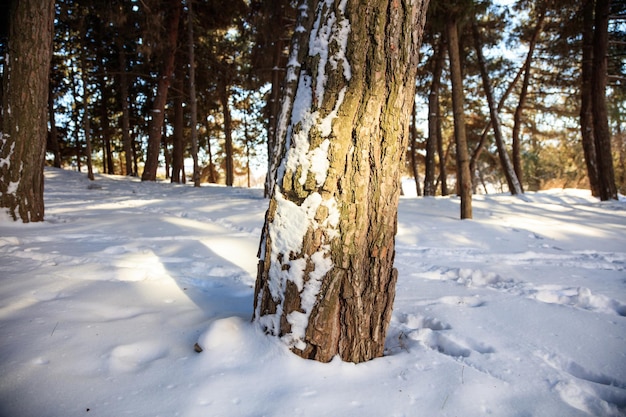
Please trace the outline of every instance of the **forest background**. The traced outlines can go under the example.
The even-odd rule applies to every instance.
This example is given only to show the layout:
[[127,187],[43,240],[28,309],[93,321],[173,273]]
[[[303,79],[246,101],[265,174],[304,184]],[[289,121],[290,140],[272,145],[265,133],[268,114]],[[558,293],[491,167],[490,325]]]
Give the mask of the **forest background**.
[[[55,2],[54,49],[49,79],[47,163],[54,166],[121,175],[141,175],[143,180],[166,178],[174,182],[198,181],[243,186],[262,186],[272,150],[281,91],[295,19],[295,6],[291,1],[196,0],[192,11],[188,2],[153,0],[128,1],[60,0]],[[521,184],[526,191],[558,187],[590,187],[583,145],[581,100],[584,88],[584,34],[593,13],[592,2],[525,0],[505,3],[488,1],[456,2],[462,11],[459,30],[465,116],[474,192],[507,192],[506,172],[498,158],[481,69],[482,63],[493,90],[507,148]],[[445,10],[441,1],[432,0],[422,47],[411,139],[403,169],[416,179],[417,194],[444,195],[455,192],[456,156],[449,66],[446,53]],[[607,107],[616,186],[620,193],[626,193],[626,144],[624,122],[626,111],[626,4],[613,1],[609,17]],[[5,74],[6,33],[2,33],[0,67]],[[189,162],[197,157],[197,173]]]

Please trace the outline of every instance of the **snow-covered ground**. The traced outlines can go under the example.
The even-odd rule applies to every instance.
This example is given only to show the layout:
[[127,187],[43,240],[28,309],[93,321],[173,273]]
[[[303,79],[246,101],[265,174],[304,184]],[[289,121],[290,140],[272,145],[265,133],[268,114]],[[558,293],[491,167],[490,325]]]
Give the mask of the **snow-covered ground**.
[[[75,172],[47,169],[46,174],[46,222],[25,225],[0,218],[0,417],[148,416],[342,416],[617,416],[626,414],[626,201],[601,203],[579,189],[531,193],[519,198],[504,195],[474,196],[474,221],[458,221],[458,198],[403,198],[400,206],[396,264],[400,275],[385,357],[357,365],[336,360],[326,365],[302,359],[290,353],[280,342],[263,334],[250,322],[258,240],[267,203],[260,190],[147,183],[115,176],[98,176],[94,184]],[[196,342],[205,350],[199,354],[193,350]]]

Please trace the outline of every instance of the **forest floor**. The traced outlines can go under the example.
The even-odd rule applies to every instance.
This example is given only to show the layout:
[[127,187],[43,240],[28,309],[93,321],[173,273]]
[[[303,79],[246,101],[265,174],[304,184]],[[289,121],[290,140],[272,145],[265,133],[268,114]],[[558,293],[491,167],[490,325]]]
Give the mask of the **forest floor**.
[[[258,243],[267,203],[259,189],[143,183],[131,178],[99,175],[93,183],[77,172],[45,169],[46,222],[24,225],[0,216],[0,417],[170,416],[313,416],[372,417],[391,416],[626,416],[626,201],[599,202],[584,190],[553,190],[516,197],[501,194],[474,196],[474,220],[458,221],[459,201],[457,197],[405,198],[400,201],[396,262],[400,277],[384,357],[357,365],[334,360],[328,365],[300,359],[251,323]],[[196,342],[205,350],[195,353]]]

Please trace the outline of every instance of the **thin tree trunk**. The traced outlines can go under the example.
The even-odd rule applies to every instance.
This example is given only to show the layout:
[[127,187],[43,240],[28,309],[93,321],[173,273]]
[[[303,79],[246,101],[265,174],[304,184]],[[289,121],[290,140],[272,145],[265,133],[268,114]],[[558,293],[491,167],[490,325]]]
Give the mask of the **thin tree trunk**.
[[[82,102],[83,103],[82,124],[86,148],[86,157],[88,173],[88,178],[93,181],[95,179],[94,176],[92,158],[91,133],[89,109],[89,101],[88,74],[87,59],[85,50],[86,46],[81,46],[80,52],[81,68],[81,77],[83,93]],[[81,19],[81,33],[85,33],[86,29],[85,24],[85,18],[84,15]]]
[[50,129],[49,134],[49,150],[53,152],[54,158],[54,167],[61,168],[61,158],[58,140],[58,131],[56,125],[54,106],[54,96],[53,91],[52,80],[51,78],[49,83],[48,98],[48,112]]
[[8,44],[4,66],[3,106],[4,112],[0,137],[0,207],[4,208],[14,220],[20,219],[23,223],[43,221],[44,217],[44,167],[47,131],[47,106],[54,17],[54,0],[20,0],[11,3]]
[[410,135],[410,140],[411,142],[410,147],[411,165],[413,176],[415,181],[416,191],[417,196],[421,196],[422,192],[420,186],[418,165],[417,156],[417,129],[416,125],[417,113],[416,105],[414,102],[413,106]]
[[191,154],[193,161],[193,168],[192,179],[195,187],[200,187],[200,168],[198,158],[197,107],[196,85],[195,74],[195,59],[194,22],[194,17],[192,5],[193,0],[187,0],[188,9],[187,35],[189,62],[189,91],[190,113],[191,147]]
[[596,197],[600,197],[600,186],[595,145],[593,119],[592,104],[593,54],[594,11],[594,0],[584,0],[582,8],[583,23],[582,40],[581,87],[581,98],[580,121],[582,144],[587,170],[587,174],[592,195]]
[[493,93],[482,50],[482,44],[478,27],[475,21],[472,24],[472,31],[480,70],[485,93],[490,111],[491,123],[493,127],[496,144],[498,151],[501,166],[505,174],[509,190],[512,195],[521,194],[522,190],[504,143],[499,116]]
[[592,91],[592,108],[594,133],[600,191],[599,198],[604,201],[613,199],[617,200],[617,196],[611,146],[611,139],[608,120],[608,113],[606,99],[608,40],[608,25],[610,10],[610,0],[596,0],[595,11],[595,27],[593,39],[593,71],[591,87]]
[[[490,119],[481,134],[481,137],[477,146],[472,154],[470,161],[470,169],[472,173],[476,167],[477,160],[480,156],[485,148],[485,145],[487,138],[489,130],[492,129],[492,120]],[[500,99],[497,106],[497,112],[499,113],[502,109],[506,100],[510,94],[521,77],[521,76],[524,71],[524,66],[521,66],[513,80],[509,84],[506,90]]]
[[174,119],[173,128],[172,146],[171,167],[171,183],[182,183],[181,172],[183,171],[184,157],[184,138],[183,131],[184,127],[183,94],[183,79],[184,77],[182,69],[179,67],[176,71],[173,89],[175,93],[173,100]]
[[305,34],[303,42],[291,48],[301,48],[303,59],[294,63],[301,67],[291,115],[281,112],[281,119],[288,116],[284,140],[286,152],[278,170],[262,236],[256,289],[254,318],[268,333],[278,336],[300,356],[326,362],[338,355],[345,361],[360,362],[382,355],[395,292],[397,272],[393,267],[401,166],[408,143],[419,47],[426,13],[427,1],[406,2],[402,7],[390,0],[372,0],[367,2],[319,1],[302,1],[298,9],[317,20],[295,30]]
[[230,109],[229,100],[230,96],[229,89],[230,88],[225,80],[221,80],[219,87],[220,95],[220,100],[223,110],[225,145],[225,160],[226,182],[226,186],[233,186],[234,180],[234,160],[233,151],[232,128],[232,119]]
[[[435,155],[437,151],[438,139],[440,125],[439,118],[440,114],[439,107],[439,98],[441,82],[441,77],[445,56],[445,49],[443,43],[443,37],[440,37],[435,47],[434,58],[435,62],[432,77],[432,82],[428,98],[428,136],[426,148],[424,191],[424,196],[433,196],[436,194],[435,179]],[[443,160],[443,155],[441,152],[438,157]]]
[[110,174],[115,174],[111,144],[111,132],[108,111],[108,102],[109,96],[105,80],[104,79],[104,74],[100,74],[101,78],[100,83],[101,89],[100,91],[102,100],[100,104],[101,124],[101,131],[103,142],[103,172]]
[[132,143],[131,142],[132,138],[130,132],[129,89],[129,83],[127,71],[127,64],[125,48],[120,36],[116,37],[117,41],[119,62],[119,77],[120,97],[122,112],[122,141],[124,153],[125,171],[125,175],[131,176],[137,173],[133,169]]
[[457,22],[455,18],[449,18],[446,25],[450,66],[454,123],[454,131],[456,147],[457,163],[457,188],[461,200],[460,209],[460,219],[472,219],[472,180],[469,165],[469,157],[466,134],[464,107],[464,96],[462,80]]
[[530,39],[528,51],[524,66],[524,75],[518,104],[514,114],[514,125],[512,131],[512,152],[514,169],[519,182],[523,189],[523,168],[521,158],[521,140],[520,136],[522,120],[522,116],[528,92],[531,76],[531,68],[535,46],[543,27],[546,11],[546,5],[542,2],[540,2],[542,8],[539,13],[536,24]]
[[[273,161],[276,157],[273,153],[277,150],[276,143],[276,135],[277,123],[279,116],[280,106],[281,78],[281,70],[280,65],[284,46],[284,42],[280,38],[275,40],[273,50],[273,64],[271,80],[271,91],[269,95],[269,107],[270,113],[268,123],[268,162]],[[270,180],[272,169],[268,163],[268,172],[266,176],[264,196],[270,197],[273,181]],[[280,3],[276,2],[277,6]]]
[[156,96],[153,103],[148,129],[149,131],[148,144],[144,170],[142,174],[142,181],[155,181],[158,167],[158,163],[161,145],[162,133],[162,128],[165,116],[165,107],[169,87],[174,69],[179,23],[182,5],[181,0],[168,0],[169,8],[167,34],[166,42],[167,46],[164,50],[163,65],[158,78]]

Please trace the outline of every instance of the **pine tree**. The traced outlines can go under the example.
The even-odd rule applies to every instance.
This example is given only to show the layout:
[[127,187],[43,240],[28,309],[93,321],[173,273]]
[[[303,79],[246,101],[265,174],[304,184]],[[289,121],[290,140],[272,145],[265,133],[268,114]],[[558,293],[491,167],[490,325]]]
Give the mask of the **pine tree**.
[[43,182],[43,168],[46,148],[49,75],[52,47],[54,8],[54,0],[21,0],[12,2],[10,13],[10,25],[8,43],[8,59],[4,76],[3,99],[3,117],[2,134],[0,138],[0,207],[5,208],[14,220],[21,219],[24,223],[42,221],[44,217]]
[[260,247],[260,258],[255,295],[254,319],[269,333],[280,337],[300,356],[326,362],[338,355],[345,361],[360,362],[383,355],[386,331],[391,315],[397,272],[393,267],[401,166],[407,146],[419,49],[428,1],[399,4],[389,0],[374,0],[359,4],[342,1],[310,1],[299,3],[299,12],[312,18],[301,20],[295,31],[306,35],[292,45],[292,56],[297,57],[296,88],[290,113],[281,112],[281,118],[286,117],[285,148],[267,214]]

